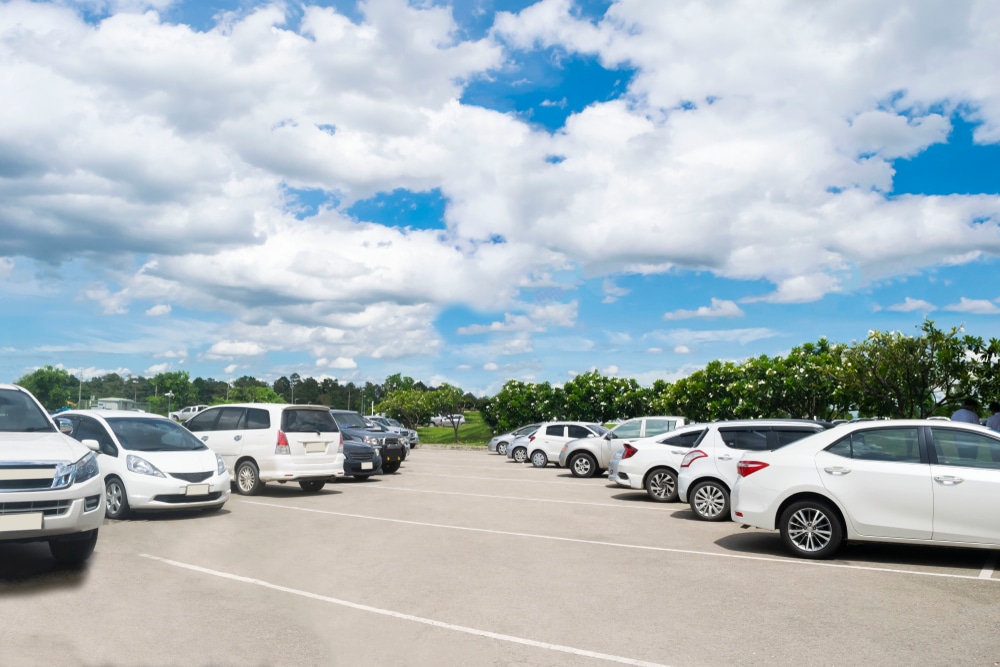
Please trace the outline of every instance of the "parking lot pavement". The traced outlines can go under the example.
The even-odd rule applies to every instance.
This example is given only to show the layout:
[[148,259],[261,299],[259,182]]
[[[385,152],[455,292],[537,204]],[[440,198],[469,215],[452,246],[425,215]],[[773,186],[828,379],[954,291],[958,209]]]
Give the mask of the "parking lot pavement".
[[260,497],[235,497],[217,514],[154,515],[104,525],[94,558],[82,573],[54,568],[43,545],[0,545],[0,653],[0,664],[165,665],[578,665],[619,664],[714,665],[721,664],[816,665],[872,663],[993,664],[1000,662],[1000,577],[994,576],[996,552],[849,544],[837,560],[818,563],[786,558],[777,533],[696,521],[684,505],[647,503],[643,495],[610,485],[606,479],[573,479],[563,468],[534,469],[485,452],[424,449],[413,451],[399,474],[331,484],[318,494],[303,494],[296,485],[269,485]]

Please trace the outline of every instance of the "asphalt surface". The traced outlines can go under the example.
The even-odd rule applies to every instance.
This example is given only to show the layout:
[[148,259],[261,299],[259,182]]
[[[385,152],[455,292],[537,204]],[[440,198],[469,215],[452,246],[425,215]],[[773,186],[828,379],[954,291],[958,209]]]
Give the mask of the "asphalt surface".
[[848,545],[837,560],[816,564],[787,557],[776,533],[697,521],[683,505],[649,503],[642,494],[610,486],[606,479],[577,480],[559,468],[533,469],[484,452],[415,449],[397,475],[331,484],[318,494],[305,494],[295,485],[268,485],[262,496],[235,497],[219,513],[150,515],[127,521],[105,521],[92,561],[81,571],[56,568],[45,545],[0,545],[0,665],[599,665],[603,664],[720,665],[1000,665],[1000,575],[996,552],[887,545]]

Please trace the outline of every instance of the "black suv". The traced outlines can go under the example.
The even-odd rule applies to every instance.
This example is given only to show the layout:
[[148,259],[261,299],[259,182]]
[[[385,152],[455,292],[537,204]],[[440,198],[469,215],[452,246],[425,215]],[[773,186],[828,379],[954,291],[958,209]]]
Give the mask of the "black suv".
[[345,441],[352,440],[364,443],[373,447],[381,456],[383,473],[390,474],[398,470],[404,457],[404,447],[396,433],[371,430],[365,423],[364,419],[358,412],[338,409],[330,409],[331,414],[341,430]]

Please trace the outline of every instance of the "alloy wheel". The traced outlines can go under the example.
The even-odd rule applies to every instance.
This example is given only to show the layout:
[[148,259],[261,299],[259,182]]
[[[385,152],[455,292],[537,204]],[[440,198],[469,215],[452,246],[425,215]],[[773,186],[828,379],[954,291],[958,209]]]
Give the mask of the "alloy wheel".
[[788,536],[797,548],[805,552],[818,552],[830,544],[833,534],[833,529],[830,518],[823,512],[815,508],[804,508],[795,512],[788,521]]

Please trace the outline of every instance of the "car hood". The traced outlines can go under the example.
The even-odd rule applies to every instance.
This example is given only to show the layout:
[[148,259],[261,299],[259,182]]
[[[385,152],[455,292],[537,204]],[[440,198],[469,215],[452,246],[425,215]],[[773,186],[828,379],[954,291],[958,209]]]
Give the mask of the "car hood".
[[[145,451],[123,450],[123,453],[137,456],[151,463],[163,472],[192,473],[196,472],[215,471],[218,466],[214,451],[207,449],[203,450],[171,451]],[[106,456],[101,456],[98,460],[103,460]]]
[[51,432],[29,433],[22,433],[0,432],[0,464],[30,461],[43,461],[76,462],[91,451],[84,445],[61,433]]

